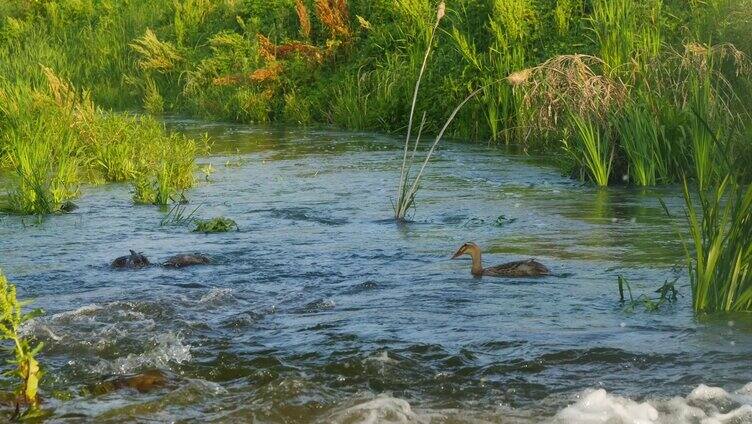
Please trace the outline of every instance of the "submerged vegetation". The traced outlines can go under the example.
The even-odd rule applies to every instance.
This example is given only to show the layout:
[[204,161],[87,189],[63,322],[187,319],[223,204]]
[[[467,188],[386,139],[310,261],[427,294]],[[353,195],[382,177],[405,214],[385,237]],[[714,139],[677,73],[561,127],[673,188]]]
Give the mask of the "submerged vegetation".
[[223,217],[216,217],[211,219],[205,220],[197,220],[197,225],[193,232],[212,233],[217,233],[228,232],[234,230],[238,230],[238,227],[235,221],[231,219]]
[[646,312],[654,312],[659,310],[663,305],[670,304],[674,304],[678,299],[679,293],[675,286],[675,281],[665,281],[663,285],[654,292],[658,294],[658,298],[653,298],[645,294],[641,294],[635,298],[632,293],[630,284],[621,274],[617,279],[620,299],[620,303],[626,311],[632,312],[639,306],[643,306]]

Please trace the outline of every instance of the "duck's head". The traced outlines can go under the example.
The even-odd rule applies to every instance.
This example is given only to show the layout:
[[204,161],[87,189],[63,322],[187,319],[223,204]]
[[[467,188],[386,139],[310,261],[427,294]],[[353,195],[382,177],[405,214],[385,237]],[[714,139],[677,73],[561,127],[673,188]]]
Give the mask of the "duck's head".
[[468,242],[463,244],[452,257],[451,259],[456,259],[464,255],[468,255],[473,256],[481,251],[478,245],[472,242]]

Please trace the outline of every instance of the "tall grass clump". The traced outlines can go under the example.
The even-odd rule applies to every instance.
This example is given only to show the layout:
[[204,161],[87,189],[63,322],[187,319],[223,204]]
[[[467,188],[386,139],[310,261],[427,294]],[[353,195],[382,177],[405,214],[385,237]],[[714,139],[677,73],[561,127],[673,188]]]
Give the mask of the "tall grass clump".
[[614,154],[613,146],[609,138],[609,134],[600,127],[597,123],[592,120],[570,112],[569,118],[575,133],[563,140],[564,149],[575,161],[580,163],[580,168],[588,172],[590,179],[600,186],[608,186]]
[[395,220],[404,221],[410,208],[414,205],[415,197],[419,188],[422,175],[433,153],[448,127],[461,108],[476,95],[481,92],[482,88],[474,91],[461,102],[452,112],[435,138],[430,148],[427,152],[418,172],[413,179],[410,174],[416,155],[423,129],[425,125],[425,113],[421,120],[413,145],[412,152],[410,152],[411,138],[414,119],[415,106],[417,101],[421,83],[431,53],[434,36],[445,13],[445,5],[442,1],[437,8],[436,19],[418,76],[413,93],[407,132],[403,154],[403,158],[397,192],[397,200],[394,206]]
[[141,181],[145,179],[159,181],[159,199],[149,199],[149,203],[161,203],[171,195],[191,187],[194,181],[194,161],[202,146],[199,142],[165,131],[164,125],[153,118],[102,111],[95,107],[88,92],[76,90],[71,83],[61,78],[49,68],[43,68],[44,86],[0,84],[0,155],[0,162],[5,163],[12,172],[15,187],[11,188],[8,204],[3,207],[13,213],[28,214],[46,214],[59,212],[64,204],[79,195],[81,183]]
[[694,252],[687,250],[688,265],[690,273],[694,311],[709,313],[713,312],[752,311],[752,186],[742,187],[728,177],[711,189],[698,190],[697,209],[686,181],[684,187],[686,211]]
[[597,71],[608,65],[597,57],[584,55],[557,56],[535,67],[516,72],[507,77],[508,83],[523,93],[520,109],[521,124],[528,127],[531,133],[556,144],[561,148],[570,162],[575,174],[585,175],[599,186],[607,186],[611,177],[616,149],[613,140],[614,125],[611,121],[614,111],[619,110],[626,100],[628,87],[620,78],[604,76]]
[[640,186],[653,186],[659,181],[666,181],[669,177],[668,165],[661,150],[661,146],[665,139],[662,127],[656,121],[656,115],[649,102],[638,96],[637,101],[632,101],[614,118],[622,141],[622,146],[628,161],[628,174],[635,183]]
[[[39,309],[24,313],[22,308],[28,303],[17,300],[16,287],[10,283],[0,269],[0,340],[9,344],[13,353],[13,358],[7,362],[12,368],[5,374],[18,380],[17,388],[15,392],[15,415],[33,415],[40,403],[38,392],[39,383],[43,373],[36,357],[43,347],[43,343],[32,345],[31,341],[21,334],[21,326],[27,321],[43,314],[43,310]],[[27,408],[25,412],[21,414],[21,405]]]

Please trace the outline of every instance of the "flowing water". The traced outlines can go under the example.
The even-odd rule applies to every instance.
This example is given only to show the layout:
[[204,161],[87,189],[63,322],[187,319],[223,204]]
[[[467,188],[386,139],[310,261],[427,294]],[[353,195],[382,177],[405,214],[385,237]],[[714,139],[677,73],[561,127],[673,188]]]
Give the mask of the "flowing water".
[[[199,160],[216,171],[187,194],[198,217],[228,216],[237,221],[240,231],[210,235],[193,233],[190,226],[159,226],[165,212],[154,207],[132,206],[128,185],[86,187],[75,212],[42,220],[0,215],[0,265],[24,298],[33,298],[48,314],[27,324],[23,331],[46,343],[41,359],[47,370],[43,388],[50,422],[374,423],[379,422],[737,423],[752,422],[752,321],[745,315],[695,318],[678,233],[682,233],[682,201],[677,186],[645,191],[628,188],[599,190],[566,178],[540,160],[467,143],[444,143],[427,172],[411,222],[400,226],[392,220],[391,204],[401,161],[401,141],[386,136],[325,131],[284,130],[178,121],[175,128],[194,134],[209,132],[216,142],[213,154]],[[467,260],[448,260],[464,241],[475,241],[484,248],[484,264],[534,257],[548,265],[555,275],[539,279],[473,279]],[[216,260],[213,265],[175,270],[155,266],[141,270],[114,271],[108,263],[130,249],[142,251],[155,263],[180,252],[203,252]],[[639,306],[631,312],[618,302],[617,276],[630,280],[634,296],[653,293],[664,281],[678,279],[679,301],[652,313]],[[127,388],[96,394],[87,389],[109,379],[157,369],[168,375],[166,385],[144,393]],[[665,216],[659,200],[663,198],[674,217]]]

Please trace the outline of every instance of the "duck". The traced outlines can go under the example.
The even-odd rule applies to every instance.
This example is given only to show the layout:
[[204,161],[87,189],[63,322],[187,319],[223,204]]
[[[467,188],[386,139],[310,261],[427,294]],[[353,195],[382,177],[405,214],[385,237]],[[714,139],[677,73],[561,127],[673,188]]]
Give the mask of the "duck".
[[149,260],[141,253],[130,249],[130,254],[125,256],[118,257],[111,263],[111,267],[121,269],[127,268],[131,269],[135,269],[147,267],[150,265]]
[[523,260],[510,262],[495,266],[483,268],[481,260],[481,248],[476,244],[472,242],[467,242],[460,247],[452,257],[453,260],[459,258],[466,254],[472,257],[472,265],[471,272],[473,276],[478,277],[486,276],[493,277],[534,277],[550,275],[549,269],[544,265],[534,259]]
[[189,266],[200,265],[204,265],[212,263],[212,259],[207,256],[202,254],[197,254],[189,253],[187,254],[181,254],[175,255],[167,259],[163,264],[164,267],[180,268]]

